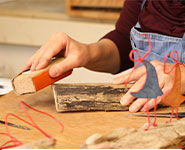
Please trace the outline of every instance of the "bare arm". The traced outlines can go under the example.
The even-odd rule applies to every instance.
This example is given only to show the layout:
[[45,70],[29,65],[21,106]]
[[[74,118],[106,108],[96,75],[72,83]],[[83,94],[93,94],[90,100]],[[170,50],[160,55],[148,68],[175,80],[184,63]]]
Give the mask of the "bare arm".
[[102,39],[102,40],[96,43],[88,45],[90,53],[91,53],[90,56],[92,56],[89,60],[85,67],[91,70],[105,72],[113,73],[117,73],[119,71],[120,67],[120,58],[118,50],[114,42],[108,39]]
[[32,71],[41,69],[47,66],[52,57],[53,57],[63,52],[64,52],[64,57],[65,57],[64,61],[61,62],[55,65],[51,68],[50,68],[49,72],[52,77],[55,77],[60,75],[67,71],[68,71],[74,68],[83,67],[96,71],[100,71],[104,72],[115,73],[119,70],[120,64],[120,60],[119,53],[116,46],[111,40],[107,39],[103,39],[97,42],[98,43],[88,44],[84,44],[77,41],[76,41],[64,33],[56,33],[33,55],[23,68],[22,70],[26,69],[31,68]]

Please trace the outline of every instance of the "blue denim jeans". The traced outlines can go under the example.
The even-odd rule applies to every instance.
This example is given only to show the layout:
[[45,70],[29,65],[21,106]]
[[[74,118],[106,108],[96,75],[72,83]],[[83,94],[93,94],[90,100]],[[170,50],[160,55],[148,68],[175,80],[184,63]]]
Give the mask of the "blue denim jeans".
[[[170,53],[174,50],[176,50],[178,52],[179,58],[179,62],[184,63],[185,63],[185,33],[184,36],[181,38],[173,37],[155,33],[146,33],[148,36],[151,42],[152,46],[151,53],[150,51],[149,55],[144,59],[149,61],[156,60],[163,62],[166,54]],[[149,43],[146,37],[144,36],[139,36],[144,32],[140,32],[139,30],[140,26],[138,22],[136,25],[136,26],[131,29],[130,36],[131,44],[133,49],[137,49],[139,51],[140,55],[141,59],[142,58],[149,48]],[[170,63],[174,63],[174,62],[169,56],[166,61],[166,62]],[[136,53],[134,53],[134,59],[138,59],[136,58],[138,57]],[[174,57],[175,59],[175,56]]]

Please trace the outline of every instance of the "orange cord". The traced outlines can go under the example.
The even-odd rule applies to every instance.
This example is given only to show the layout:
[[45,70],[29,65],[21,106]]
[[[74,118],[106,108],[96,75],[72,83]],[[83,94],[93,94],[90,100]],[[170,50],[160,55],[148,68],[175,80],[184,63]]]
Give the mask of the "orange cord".
[[[22,121],[38,130],[44,135],[49,138],[51,138],[55,140],[56,140],[56,139],[52,137],[52,136],[48,134],[39,127],[32,118],[25,107],[25,106],[33,110],[34,111],[44,114],[48,116],[57,122],[62,128],[62,132],[64,131],[64,127],[62,123],[54,117],[48,113],[38,110],[25,103],[24,101],[20,101],[20,105],[24,112],[27,116],[31,122],[31,123],[13,114],[9,113],[6,115],[5,120],[6,132],[8,133],[0,133],[1,135],[5,135],[9,137],[10,137],[10,139],[12,140],[8,141],[0,146],[0,149],[12,148],[18,146],[23,145],[23,143],[17,139],[15,137],[11,136],[10,132],[8,128],[8,117],[11,116],[12,116]],[[15,143],[11,145],[9,145],[8,145],[9,143]],[[7,144],[8,146],[6,146]]]

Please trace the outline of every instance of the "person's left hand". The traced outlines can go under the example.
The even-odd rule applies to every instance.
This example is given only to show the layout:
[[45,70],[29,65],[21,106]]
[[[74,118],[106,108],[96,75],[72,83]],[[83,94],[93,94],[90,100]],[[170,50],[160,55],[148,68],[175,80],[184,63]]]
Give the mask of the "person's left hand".
[[[131,105],[131,103],[135,98],[129,93],[134,92],[136,92],[140,90],[145,82],[146,78],[146,71],[145,66],[143,66],[138,68],[132,73],[132,74],[128,82],[135,81],[135,84],[129,90],[122,98],[120,102],[122,106],[127,106],[130,104],[129,110],[130,112],[145,111],[146,111],[147,104],[146,106],[147,99],[145,98],[137,98]],[[174,72],[175,68],[171,73],[168,74],[164,73],[163,69],[164,65],[163,62],[155,61],[150,62],[152,63],[156,70],[158,78],[159,84],[159,86],[164,94],[166,93],[172,88],[174,79]],[[114,84],[122,84],[126,82],[130,74],[131,73],[128,73],[124,75],[116,78],[113,81]],[[148,108],[151,109],[153,108],[155,103],[154,100],[156,99],[150,99],[148,103]],[[174,64],[172,64],[166,63],[166,70],[167,72],[172,68]],[[157,104],[159,104],[162,100],[162,96],[159,96],[157,99]]]

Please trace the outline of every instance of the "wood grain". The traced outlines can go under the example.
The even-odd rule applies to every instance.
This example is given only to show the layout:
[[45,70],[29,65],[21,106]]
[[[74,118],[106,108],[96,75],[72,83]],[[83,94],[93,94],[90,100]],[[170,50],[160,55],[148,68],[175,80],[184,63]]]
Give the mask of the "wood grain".
[[120,104],[120,100],[122,96],[126,93],[131,86],[130,84],[126,89],[124,85],[104,84],[97,83],[89,84],[91,83],[86,84],[82,83],[83,84],[57,84],[53,85],[54,96],[55,98],[56,108],[58,112],[79,111],[95,111],[100,110],[107,111],[111,111],[116,110],[114,111],[123,110],[128,110],[128,107],[122,107]]
[[120,14],[120,12],[123,6],[124,2],[124,0],[67,0],[66,3],[67,13],[69,16],[85,18],[102,19],[113,20],[117,20]]
[[71,6],[75,6],[88,7],[105,7],[109,8],[111,7],[122,8],[122,7],[124,0],[67,0],[68,4],[69,2]]
[[[53,136],[57,140],[54,148],[59,149],[70,149],[74,148],[79,149],[86,139],[88,137],[95,133],[105,134],[109,133],[116,128],[125,127],[134,128],[138,128],[142,126],[147,122],[147,118],[148,117],[144,118],[133,116],[127,111],[115,112],[109,112],[99,111],[95,112],[61,113],[56,113],[55,103],[53,95],[52,89],[53,88],[49,87],[45,89],[38,92],[34,94],[22,96],[17,96],[12,92],[4,96],[0,96],[0,116],[1,120],[4,120],[7,113],[12,113],[17,115],[27,120],[28,119],[18,103],[21,99],[31,106],[35,108],[48,113],[52,115],[62,122],[64,126],[64,132],[61,132],[61,129],[57,123],[48,117],[42,114],[31,111],[33,110],[28,109],[29,114],[31,115],[33,119],[38,125],[42,129]],[[11,135],[15,137],[25,144],[30,142],[39,140],[45,138],[41,133],[29,126],[32,129],[27,131],[10,127],[9,128]],[[15,117],[10,117],[7,121],[17,124],[24,125],[28,126],[21,121],[14,118]],[[10,140],[7,136],[0,135],[0,145]],[[168,112],[171,110],[168,108],[162,108],[157,110],[157,112],[163,111],[164,112]],[[166,119],[161,118],[157,118],[157,123],[164,123]],[[4,125],[0,125],[0,131],[5,132],[6,130]],[[184,111],[184,105],[180,106],[179,111]]]
[[64,19],[66,18],[65,11],[65,0],[26,0],[14,0],[7,3],[0,4],[0,17],[1,15],[8,16],[14,16],[23,17],[36,18],[55,19]]

